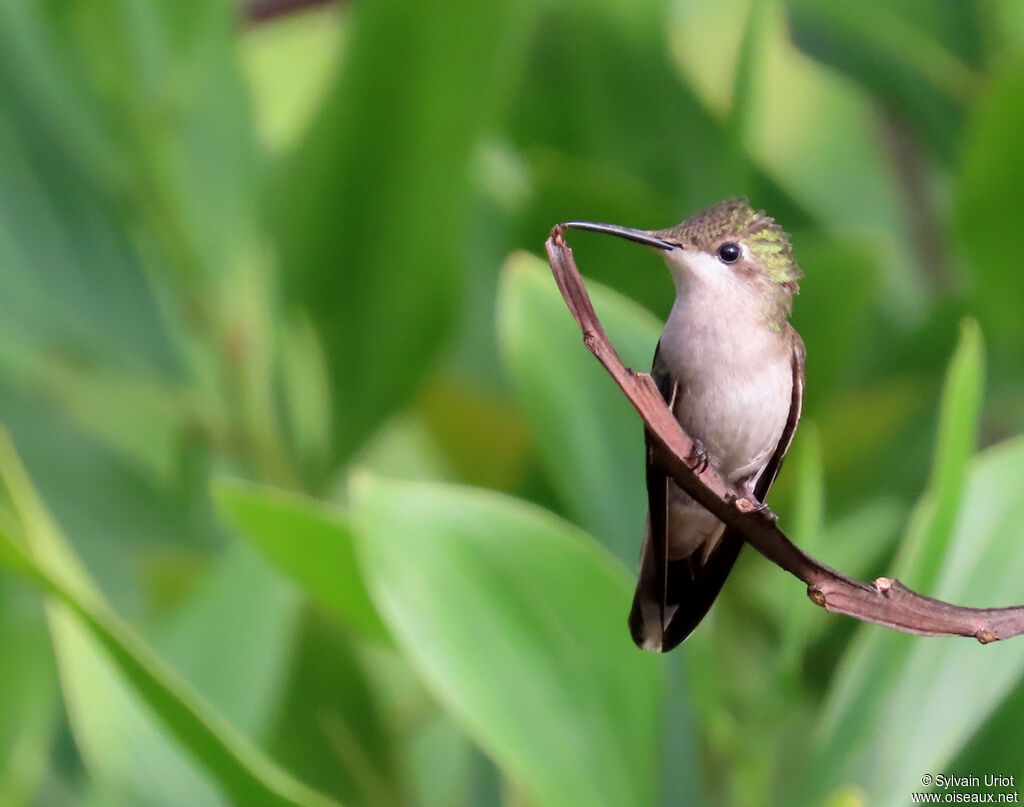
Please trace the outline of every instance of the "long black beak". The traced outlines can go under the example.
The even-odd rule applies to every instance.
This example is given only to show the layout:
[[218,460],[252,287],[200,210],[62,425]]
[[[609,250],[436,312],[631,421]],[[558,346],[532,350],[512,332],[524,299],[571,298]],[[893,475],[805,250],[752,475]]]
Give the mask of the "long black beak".
[[611,224],[581,221],[565,222],[564,227],[608,234],[666,251],[678,248],[679,244],[665,240],[647,231]]

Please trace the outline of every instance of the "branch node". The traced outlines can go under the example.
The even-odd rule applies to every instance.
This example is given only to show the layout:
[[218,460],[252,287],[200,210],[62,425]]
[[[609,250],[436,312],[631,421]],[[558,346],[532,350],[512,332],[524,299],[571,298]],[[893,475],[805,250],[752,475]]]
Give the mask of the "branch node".
[[810,598],[813,603],[823,608],[827,608],[827,603],[826,596],[820,588],[809,586],[807,590],[808,597]]
[[755,513],[768,522],[773,523],[778,520],[778,516],[764,503],[760,503],[743,496],[733,496],[732,503],[736,510],[745,515]]
[[758,509],[758,505],[749,499],[744,497],[735,497],[733,503],[734,507],[741,513],[748,514],[753,512]]
[[975,635],[980,644],[987,644],[998,640],[998,638],[991,629],[986,627],[978,630]]
[[893,587],[894,580],[886,577],[879,577],[874,580],[872,584],[876,591],[882,594],[887,594]]
[[600,344],[600,340],[597,335],[593,331],[587,330],[583,332],[583,341],[588,350],[593,353],[596,345]]

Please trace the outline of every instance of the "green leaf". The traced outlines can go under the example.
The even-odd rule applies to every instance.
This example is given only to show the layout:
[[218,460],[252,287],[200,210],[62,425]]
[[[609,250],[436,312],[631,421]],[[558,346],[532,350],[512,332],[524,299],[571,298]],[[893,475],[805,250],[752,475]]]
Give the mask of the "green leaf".
[[[906,524],[908,507],[900,499],[889,497],[880,497],[866,503],[859,509],[828,525],[820,545],[819,559],[853,577],[863,579],[877,569],[877,565],[897,541]],[[834,624],[834,619],[829,616],[829,622]]]
[[49,630],[60,673],[60,682],[72,734],[93,786],[105,793],[109,801],[140,807],[173,807],[179,803],[201,807],[225,807],[226,803],[213,784],[159,722],[154,721],[143,697],[119,671],[117,666],[84,621],[61,602],[51,601],[47,606]]
[[343,31],[343,16],[335,5],[312,8],[303,13],[285,16],[268,25],[248,26],[239,46],[242,66],[251,89],[254,123],[264,143],[275,151],[290,146],[303,132],[329,84],[341,55],[339,41]]
[[[504,267],[498,303],[498,329],[505,362],[535,438],[536,447],[548,475],[575,521],[602,540],[617,556],[632,567],[638,554],[646,509],[643,427],[640,419],[605,370],[583,345],[580,330],[567,308],[545,263],[519,252]],[[587,287],[613,345],[627,366],[649,369],[660,331],[659,321],[630,300],[592,281]],[[651,271],[661,270],[650,255]]]
[[[285,653],[291,650],[297,594],[245,546],[237,545],[213,562],[209,573],[195,586],[167,624],[157,631],[156,645],[163,657],[233,724],[252,736],[263,729],[276,702],[273,694],[279,689]],[[166,730],[150,716],[142,697],[127,683],[82,622],[56,602],[49,607],[54,646],[61,663],[61,679],[76,740],[93,778],[111,793],[111,801],[142,805],[223,804],[222,798]]]
[[[429,370],[451,324],[462,268],[469,193],[469,166],[477,140],[494,117],[500,92],[516,67],[532,4],[508,1],[484,3],[462,0],[432,6],[388,0],[353,7],[345,64],[319,115],[286,167],[281,197],[282,264],[287,267],[291,299],[307,309],[323,345],[333,388],[333,460],[345,459],[380,421],[405,402]],[[315,478],[330,469],[306,469]]]
[[54,631],[63,632],[69,623],[86,632],[81,635],[103,649],[105,657],[172,734],[237,803],[270,807],[328,807],[335,803],[291,778],[207,704],[145,644],[141,638],[111,611],[41,503],[17,458],[9,439],[4,434],[0,440],[0,472],[20,522],[21,541],[6,527],[0,534],[7,553],[15,555],[59,604]]
[[[588,219],[653,228],[671,226],[697,210],[732,195],[743,193],[792,228],[807,224],[808,214],[766,172],[759,168],[696,94],[672,57],[679,41],[661,4],[613,2],[548,4],[508,124],[508,136],[527,162],[534,193],[517,223],[517,244],[529,249],[539,247],[542,235],[555,223],[569,219]],[[660,315],[666,314],[673,298],[667,272],[651,260],[647,271],[634,246],[601,237],[598,247],[585,253],[586,235],[572,239],[583,273],[626,293]],[[714,30],[714,41],[732,42],[731,32]]]
[[755,107],[753,90],[756,68],[763,63],[763,45],[764,33],[767,28],[766,3],[761,0],[752,0],[747,9],[737,55],[726,129],[740,147],[750,129],[750,118]]
[[962,322],[959,342],[948,369],[942,393],[939,430],[927,501],[922,502],[915,514],[894,565],[895,570],[907,584],[922,591],[930,590],[945,559],[955,520],[961,504],[969,460],[974,453],[978,437],[978,422],[983,401],[984,361],[982,338],[977,322],[967,319]]
[[[1024,674],[1024,644],[1011,641],[989,647],[961,639],[914,639],[891,682],[874,691],[881,707],[868,715],[848,715],[848,719],[872,720],[866,744],[847,749],[855,766],[845,766],[847,776],[859,780],[867,793],[866,804],[905,805],[907,792],[917,789],[921,771],[945,771],[953,757],[1020,683]],[[1016,439],[984,452],[972,466],[953,538],[934,592],[944,600],[975,606],[1010,605],[1024,601],[1024,591],[1018,571],[1024,562],[1024,543],[1020,526],[1024,521],[1024,491],[1018,483],[1024,473],[1024,440]]]
[[1020,300],[1024,298],[1024,273],[1008,270],[1003,256],[1024,252],[1024,234],[1019,226],[1022,213],[1019,190],[1024,182],[1024,160],[1020,159],[1018,132],[1024,128],[1024,63],[1017,60],[995,75],[992,82],[980,96],[970,130],[966,133],[964,155],[956,186],[956,225],[971,271],[970,299],[988,337],[1001,350],[997,356],[1004,366],[1017,370],[1024,340],[1019,324]]
[[[319,609],[307,609],[294,650],[290,674],[280,693],[280,703],[268,739],[268,750],[303,780],[346,803],[375,806],[408,804],[404,771],[395,756],[405,745],[405,737],[396,736],[397,723],[385,709],[393,702],[381,680],[386,674],[376,659],[366,660],[364,641]],[[391,654],[400,665],[405,663],[392,648]]]
[[242,536],[297,582],[318,602],[347,624],[378,637],[386,637],[386,631],[369,599],[354,553],[353,538],[345,519],[337,509],[308,498],[271,488],[223,479],[215,483],[214,496],[221,509]]
[[0,804],[16,807],[33,803],[32,797],[46,769],[54,732],[57,702],[54,691],[56,676],[38,596],[14,579],[0,576],[0,656],[5,660],[0,666],[0,757],[4,762],[0,767]]
[[[817,556],[823,538],[825,503],[823,452],[819,431],[813,422],[804,422],[796,446],[796,455],[790,462],[790,473],[796,472],[796,490],[790,534],[793,541],[806,552]],[[787,617],[783,625],[780,646],[780,660],[796,675],[802,653],[812,635],[812,625],[816,613],[804,603],[787,610]],[[787,576],[780,576],[780,583],[786,583],[790,596],[798,595],[799,590]]]
[[498,494],[450,486],[397,482],[362,475],[353,488],[361,558],[373,596],[399,644],[439,699],[514,781],[537,805],[648,805],[654,802],[660,773],[658,712],[663,690],[655,658],[634,649],[625,626],[631,585],[620,566],[582,533],[537,508]]
[[[990,460],[975,466],[968,482],[969,461],[977,438],[977,423],[982,400],[983,360],[980,330],[972,320],[962,324],[960,340],[949,367],[944,388],[933,471],[930,485],[911,518],[904,544],[893,566],[898,577],[922,593],[943,596],[955,602],[964,602],[966,588],[942,588],[940,575],[947,577],[964,545],[977,547],[1002,538],[998,533],[988,532],[989,520],[978,530],[963,517],[964,504],[979,496],[980,477],[988,478]],[[928,647],[940,647],[952,654],[956,644],[962,654],[971,652],[963,644],[934,639],[926,640],[892,632],[873,625],[863,625],[850,646],[835,677],[829,704],[821,722],[808,770],[817,772],[804,783],[820,797],[826,789],[834,789],[838,782],[850,780],[873,785],[886,779],[869,773],[880,763],[876,756],[878,748],[886,745],[878,727],[897,713],[913,725],[925,721],[924,704],[912,697],[907,707],[899,699],[916,686],[923,692],[941,679],[940,669],[916,669],[912,678],[907,665]],[[983,604],[996,605],[1001,598],[1007,605],[1020,597],[1008,587],[989,591]],[[932,743],[924,743],[929,752],[947,758],[954,750],[938,731]],[[909,784],[902,791],[878,789],[892,799],[904,798]],[[1006,505],[1012,513],[1016,505],[1017,492],[1009,495]],[[946,661],[955,669],[959,663],[952,657]],[[919,770],[941,770],[925,765]],[[980,575],[993,575],[991,568]],[[975,570],[975,560],[966,563]]]
[[260,736],[275,709],[295,639],[301,602],[298,591],[250,547],[236,543],[219,555],[188,595],[154,633],[154,649],[233,725],[249,736]]
[[[50,505],[55,519],[75,538],[75,549],[117,611],[128,618],[134,618],[142,612],[141,593],[138,583],[138,563],[147,551],[161,552],[167,549],[170,535],[181,549],[209,546],[217,532],[205,501],[205,489],[188,478],[184,469],[175,468],[183,476],[166,480],[153,476],[94,436],[83,431],[75,420],[68,417],[66,401],[48,401],[28,387],[0,380],[0,421],[16,436],[20,457],[41,494]],[[189,446],[176,445],[175,467],[183,461],[179,453]],[[125,397],[125,391],[111,386],[105,394]],[[164,435],[152,435],[158,441]]]
[[97,110],[81,99],[79,75],[72,79],[37,3],[0,3],[0,75],[23,77],[18,82],[6,82],[0,100],[0,267],[0,318],[4,343],[13,342],[36,353],[48,353],[57,348],[110,366],[147,366],[166,372],[173,367],[172,349],[163,330],[152,327],[161,318],[130,236],[119,225],[116,199],[95,175],[105,169],[110,146],[103,147]]
[[945,159],[952,159],[964,109],[981,78],[976,71],[981,62],[981,30],[976,3],[967,2],[953,6],[932,0],[912,0],[895,4],[874,0],[854,5],[811,0],[787,0],[792,30],[797,45],[811,56],[853,78],[916,129],[918,134]]

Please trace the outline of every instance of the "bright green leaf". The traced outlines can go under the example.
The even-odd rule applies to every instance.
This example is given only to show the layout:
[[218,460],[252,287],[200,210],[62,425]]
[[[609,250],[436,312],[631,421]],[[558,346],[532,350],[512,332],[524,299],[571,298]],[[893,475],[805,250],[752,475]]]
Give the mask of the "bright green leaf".
[[369,599],[354,555],[353,538],[345,519],[337,509],[308,498],[275,489],[221,479],[215,487],[215,498],[239,533],[300,584],[312,597],[346,623],[378,637],[386,636],[386,631]]
[[655,799],[660,772],[658,711],[662,690],[655,659],[634,649],[625,626],[631,586],[621,567],[582,533],[537,508],[497,494],[449,486],[397,482],[362,476],[354,487],[354,505],[361,557],[372,594],[399,643],[433,692],[537,805],[650,805]]

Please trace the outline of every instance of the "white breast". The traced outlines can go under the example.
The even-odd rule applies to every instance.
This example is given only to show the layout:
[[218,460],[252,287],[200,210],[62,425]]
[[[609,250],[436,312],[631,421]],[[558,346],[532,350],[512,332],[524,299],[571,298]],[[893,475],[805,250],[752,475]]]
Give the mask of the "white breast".
[[791,346],[781,333],[771,328],[765,318],[764,300],[745,281],[710,255],[699,253],[688,260],[689,278],[677,278],[677,297],[661,341],[661,360],[680,384],[675,413],[686,431],[703,443],[716,470],[734,484],[760,473],[780,441],[789,413],[792,394]]

